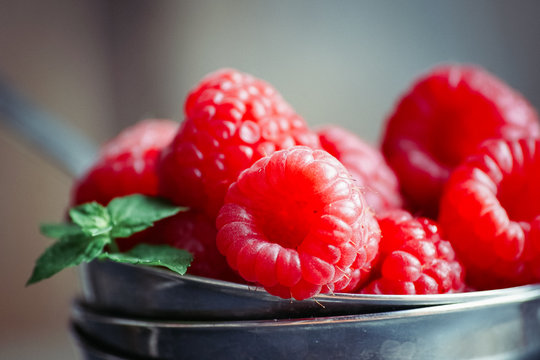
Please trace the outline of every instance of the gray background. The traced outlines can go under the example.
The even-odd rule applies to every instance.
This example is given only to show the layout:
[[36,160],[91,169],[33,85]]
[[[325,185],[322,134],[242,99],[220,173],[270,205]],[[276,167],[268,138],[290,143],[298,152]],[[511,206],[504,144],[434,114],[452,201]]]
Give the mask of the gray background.
[[[146,117],[169,117],[180,120],[183,100],[188,90],[206,73],[227,66],[251,73],[272,83],[311,126],[333,122],[346,127],[374,144],[379,141],[385,117],[391,110],[399,94],[406,90],[416,75],[440,62],[455,61],[480,64],[522,92],[536,108],[540,106],[540,83],[537,69],[540,63],[540,1],[230,1],[53,0],[3,0],[0,4],[0,75],[42,107],[79,129],[100,144],[124,127]],[[80,290],[76,270],[68,270],[40,284],[23,288],[34,261],[48,243],[38,232],[39,222],[59,221],[63,216],[72,180],[10,128],[0,122],[0,245],[0,273],[3,290],[0,300],[0,359],[70,359],[78,357],[67,329],[70,302]]]

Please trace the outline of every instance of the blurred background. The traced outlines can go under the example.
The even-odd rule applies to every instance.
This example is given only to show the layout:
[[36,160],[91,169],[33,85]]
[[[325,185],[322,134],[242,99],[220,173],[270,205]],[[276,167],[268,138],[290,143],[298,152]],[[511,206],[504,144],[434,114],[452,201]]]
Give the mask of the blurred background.
[[[480,64],[523,93],[536,108],[540,108],[540,84],[538,72],[540,61],[540,2],[536,1],[377,1],[238,1],[48,0],[1,0],[0,5],[0,77],[38,106],[73,127],[98,144],[117,134],[122,128],[146,117],[167,117],[181,120],[183,99],[191,87],[205,74],[222,67],[234,67],[272,83],[311,126],[332,122],[348,128],[375,145],[379,141],[386,117],[401,93],[405,91],[418,74],[440,62],[466,62]],[[0,359],[75,359],[79,357],[69,334],[68,321],[70,303],[80,290],[77,270],[67,270],[46,281],[27,288],[23,286],[30,275],[35,260],[49,244],[39,233],[39,223],[61,221],[68,201],[72,177],[4,121],[0,121],[0,273],[2,288],[0,300]],[[8,120],[1,111],[0,120]]]

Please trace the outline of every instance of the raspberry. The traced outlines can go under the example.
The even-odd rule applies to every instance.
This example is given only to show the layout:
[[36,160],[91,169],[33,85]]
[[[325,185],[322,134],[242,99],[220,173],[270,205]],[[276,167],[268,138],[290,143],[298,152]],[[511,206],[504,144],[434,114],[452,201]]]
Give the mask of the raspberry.
[[412,211],[435,219],[443,186],[453,168],[477,148],[480,143],[489,138],[515,139],[529,135],[536,136],[540,134],[540,128],[537,115],[527,100],[503,82],[481,68],[465,65],[445,65],[436,68],[419,79],[409,91],[401,99],[392,115],[388,118],[382,144],[382,150],[389,164],[397,173],[404,197]]
[[191,91],[185,102],[185,119],[177,135],[170,146],[164,151],[159,167],[161,193],[180,205],[203,209],[211,216],[215,216],[222,204],[229,185],[236,180],[241,171],[252,165],[256,160],[277,150],[288,148],[294,145],[304,145],[312,147],[320,147],[317,136],[309,130],[306,124],[270,85],[249,75],[233,70],[225,69],[206,76],[200,84]]
[[158,195],[158,181],[156,171],[156,163],[161,150],[171,142],[178,129],[178,123],[170,120],[158,119],[149,119],[140,122],[131,127],[126,129],[102,147],[97,161],[87,172],[83,177],[76,182],[72,191],[72,206],[92,201],[105,205],[113,198],[138,193],[151,196]]
[[478,289],[491,289],[526,284],[540,281],[540,186],[540,140],[530,138],[518,140],[492,140],[485,142],[477,152],[469,156],[455,169],[446,185],[441,201],[440,218],[441,227],[447,239],[453,243],[457,252],[467,268],[468,283]]
[[242,280],[228,265],[224,256],[219,253],[216,244],[216,238],[217,230],[213,220],[209,219],[205,214],[194,210],[188,210],[164,219],[158,222],[152,227],[142,232],[135,234],[128,238],[117,240],[120,251],[127,251],[139,243],[156,244],[167,244],[177,248],[186,250],[193,255],[193,260],[187,272],[188,274],[223,280],[237,282],[242,282]]
[[374,269],[371,282],[362,289],[361,293],[386,294],[434,294],[464,291],[465,287],[463,276],[464,272],[462,265],[456,260],[454,250],[449,242],[441,238],[437,224],[432,220],[421,217],[414,217],[406,211],[397,209],[388,212],[378,218],[381,232],[380,250],[376,268]]
[[337,281],[334,285],[333,291],[347,293],[354,292],[359,288],[365,285],[371,275],[372,270],[377,258],[381,236],[381,232],[377,221],[374,216],[367,216],[365,219],[367,231],[367,241],[365,247],[365,252],[361,252],[359,253],[349,269],[345,270],[345,274],[341,280]]
[[387,164],[381,152],[376,148],[363,141],[354,134],[338,126],[330,125],[317,130],[322,148],[338,159],[349,171],[358,185],[362,190],[367,203],[372,209],[376,213],[394,208],[400,208],[402,205],[402,200],[396,175],[393,171]]
[[[325,151],[301,146],[296,146],[287,150],[281,150],[261,159],[241,174],[236,182],[231,185],[217,219],[218,234],[217,245],[221,253],[225,255],[230,266],[239,272],[245,280],[259,283],[270,293],[285,298],[306,299],[321,292],[330,291],[335,283],[342,279],[355,259],[366,259],[371,258],[374,245],[369,242],[367,224],[372,216],[361,193],[342,164]],[[362,269],[363,263],[358,265]]]

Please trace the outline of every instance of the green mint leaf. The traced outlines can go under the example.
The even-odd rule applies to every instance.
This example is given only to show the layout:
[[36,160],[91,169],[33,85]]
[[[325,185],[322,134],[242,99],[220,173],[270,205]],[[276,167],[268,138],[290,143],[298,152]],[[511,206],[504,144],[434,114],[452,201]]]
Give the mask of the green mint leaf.
[[37,260],[31,276],[26,285],[30,285],[50,277],[62,270],[69,267],[78,265],[83,262],[88,262],[96,258],[102,253],[105,246],[111,241],[107,236],[100,236],[91,238],[81,232],[80,233],[63,237],[45,250],[45,251]]
[[109,259],[117,262],[150,266],[163,266],[181,275],[185,274],[194,257],[189,252],[166,245],[159,245],[139,244],[128,252],[122,253],[104,253],[99,257],[102,259]]
[[113,199],[108,205],[107,208],[114,224],[111,234],[112,238],[121,238],[128,237],[135,233],[146,229],[152,226],[154,222],[173,215],[184,209],[159,198],[137,194]]
[[50,238],[57,239],[67,236],[75,235],[82,232],[80,227],[76,225],[72,224],[42,224],[40,227],[40,233]]
[[[71,209],[69,214],[73,224],[45,224],[41,226],[41,232],[46,236],[59,239],[42,254],[37,260],[31,276],[27,283],[29,285],[50,277],[65,268],[78,265],[83,262],[88,262],[98,258],[110,258],[116,261],[137,264],[163,266],[181,274],[185,273],[192,260],[192,256],[188,252],[167,246],[163,247],[155,247],[148,245],[137,247],[126,253],[120,254],[114,238],[128,237],[153,225],[157,221],[188,209],[175,206],[162,199],[137,194],[113,199],[106,208],[95,202],[83,204]],[[103,253],[106,246],[111,253]]]
[[95,202],[91,202],[72,208],[69,213],[73,222],[81,227],[82,231],[92,236],[96,236],[110,232],[112,228],[112,222],[109,213],[105,207]]

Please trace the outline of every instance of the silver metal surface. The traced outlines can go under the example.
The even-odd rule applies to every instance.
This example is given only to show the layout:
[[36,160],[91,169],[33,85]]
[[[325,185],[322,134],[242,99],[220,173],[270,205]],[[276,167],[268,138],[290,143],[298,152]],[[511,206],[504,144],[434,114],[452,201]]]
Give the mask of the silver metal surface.
[[461,303],[511,295],[518,295],[540,292],[540,285],[532,285],[498,290],[436,295],[376,295],[342,294],[319,295],[307,300],[299,301],[278,298],[269,294],[263,289],[255,287],[187,275],[181,276],[164,269],[130,265],[104,261],[97,261],[80,266],[84,302],[96,309],[118,315],[141,317],[153,319],[182,320],[250,320],[296,318],[362,314],[400,310],[429,306]]
[[104,314],[78,303],[72,306],[72,323],[87,337],[118,351],[128,352],[134,356],[157,359],[380,359],[540,359],[540,290],[528,291],[455,304],[369,314],[300,319],[235,321],[150,321]]
[[71,334],[77,348],[82,359],[87,360],[133,360],[135,356],[128,354],[120,354],[116,351],[112,349],[103,347],[99,344],[94,341],[85,337],[79,330],[72,326],[71,329]]

